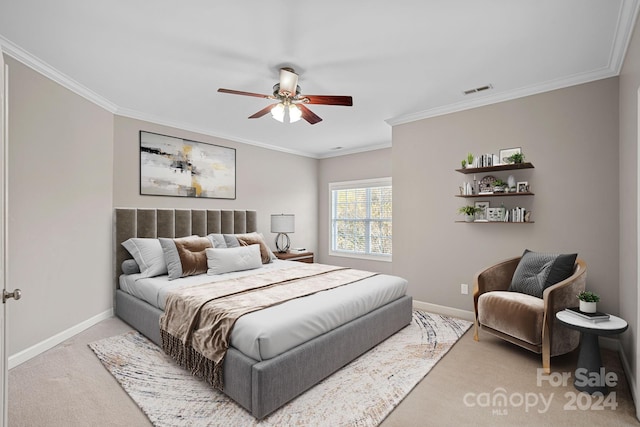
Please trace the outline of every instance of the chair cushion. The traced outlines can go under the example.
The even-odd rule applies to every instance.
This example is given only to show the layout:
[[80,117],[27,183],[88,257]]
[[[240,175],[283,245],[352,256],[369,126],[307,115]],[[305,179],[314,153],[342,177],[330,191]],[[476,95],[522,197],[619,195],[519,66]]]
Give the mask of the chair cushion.
[[482,294],[478,300],[478,321],[482,324],[498,331],[534,345],[542,345],[542,331],[544,312],[544,301],[540,298],[521,293],[506,291],[493,291]]
[[570,277],[573,272],[577,254],[560,254],[542,253],[525,250],[517,266],[512,279],[509,291],[519,292],[534,296],[539,298],[543,298],[543,293],[546,288]]

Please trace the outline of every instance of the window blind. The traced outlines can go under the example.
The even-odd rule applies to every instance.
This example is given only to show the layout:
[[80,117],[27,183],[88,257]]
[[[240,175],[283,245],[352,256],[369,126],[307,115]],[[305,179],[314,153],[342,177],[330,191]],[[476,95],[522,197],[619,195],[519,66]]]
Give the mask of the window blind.
[[344,183],[337,183],[330,186],[332,215],[331,216],[331,250],[337,254],[341,253],[390,257],[392,253],[392,189],[390,178],[385,180]]

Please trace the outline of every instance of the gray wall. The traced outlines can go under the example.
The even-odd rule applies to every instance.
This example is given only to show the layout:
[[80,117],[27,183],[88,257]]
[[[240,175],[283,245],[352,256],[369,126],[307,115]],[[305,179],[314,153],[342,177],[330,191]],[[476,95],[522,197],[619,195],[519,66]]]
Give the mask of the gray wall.
[[[638,209],[638,146],[639,140],[638,129],[640,125],[639,120],[640,60],[640,21],[638,19],[619,79],[620,115],[620,169],[619,173],[620,183],[620,229],[619,233],[620,251],[620,315],[629,322],[629,330],[621,336],[626,359],[632,372],[630,382],[635,392],[636,399],[640,394],[637,389],[640,382],[638,368],[638,357],[637,344],[640,334],[638,316],[638,217],[640,209]],[[639,412],[640,405],[636,405]]]
[[329,256],[329,236],[330,204],[328,186],[330,182],[336,182],[388,177],[392,176],[391,161],[391,148],[355,154],[323,159],[320,162],[318,183],[319,209],[318,240],[319,240],[318,261],[323,263],[380,272],[389,274],[392,270],[392,262]]
[[112,222],[113,128],[113,115],[5,55],[9,68],[9,76],[8,257],[8,288],[22,288],[23,299],[7,303],[7,354],[12,355],[111,309],[112,305],[110,247]]
[[[313,251],[317,250],[318,196],[317,192],[318,160],[267,149],[124,117],[115,116],[114,151],[113,197],[114,207],[158,207],[212,209],[254,209],[258,211],[258,230],[263,233],[268,244],[275,250],[275,234],[270,234],[270,214],[295,213],[295,233],[290,235],[292,247],[304,247]],[[186,198],[180,197],[143,196],[139,194],[139,130],[142,130],[229,147],[236,149],[236,200]]]
[[[32,347],[47,348],[46,341],[58,335],[78,331],[92,323],[92,319],[107,316],[112,308],[112,213],[115,206],[233,209],[255,209],[259,212],[258,227],[273,248],[275,236],[269,230],[270,214],[283,212],[296,214],[296,232],[291,235],[292,245],[317,250],[318,197],[317,190],[318,160],[242,144],[146,122],[116,116],[5,55],[9,68],[9,238],[8,286],[21,288],[24,296],[20,301],[7,303],[7,352],[11,358],[24,351],[31,355]],[[200,199],[139,196],[139,129],[237,148],[237,200]]]
[[[618,78],[612,78],[591,83],[393,127],[394,242],[393,253],[393,272],[408,279],[415,300],[472,311],[472,295],[460,295],[460,283],[471,284],[475,273],[484,267],[506,258],[519,255],[527,248],[536,251],[577,252],[588,264],[587,288],[602,294],[601,309],[619,314],[618,262],[619,198],[617,171],[619,167],[618,138]],[[454,171],[467,153],[497,153],[500,148],[521,147],[528,161],[535,165],[535,169],[514,174],[517,179],[528,180],[535,195],[531,198],[519,197],[492,200],[492,207],[504,200],[505,206],[530,204],[535,224],[458,224],[457,210],[466,200],[454,196],[465,176]]]

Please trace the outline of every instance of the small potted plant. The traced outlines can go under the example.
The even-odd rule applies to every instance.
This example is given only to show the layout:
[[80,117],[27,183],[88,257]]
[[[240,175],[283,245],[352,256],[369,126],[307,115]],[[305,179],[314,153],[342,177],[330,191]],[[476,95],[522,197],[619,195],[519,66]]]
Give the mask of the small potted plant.
[[520,164],[518,163],[523,163],[524,157],[525,156],[521,153],[515,153],[510,156],[507,159],[509,163]]
[[462,168],[465,169],[467,164],[467,162],[464,158],[461,162]]
[[474,155],[472,153],[468,153],[467,156],[467,164],[469,168],[474,167],[473,162],[474,164]]
[[473,222],[476,213],[481,211],[481,209],[473,206],[468,205],[459,208],[458,212],[465,215],[465,221],[468,222]]
[[505,187],[507,187],[507,183],[503,181],[500,179],[496,179],[493,183],[493,189],[494,193],[501,193],[505,191]]
[[590,291],[582,291],[576,296],[579,300],[579,310],[586,313],[595,313],[597,310],[597,303],[600,299],[599,295],[596,294]]

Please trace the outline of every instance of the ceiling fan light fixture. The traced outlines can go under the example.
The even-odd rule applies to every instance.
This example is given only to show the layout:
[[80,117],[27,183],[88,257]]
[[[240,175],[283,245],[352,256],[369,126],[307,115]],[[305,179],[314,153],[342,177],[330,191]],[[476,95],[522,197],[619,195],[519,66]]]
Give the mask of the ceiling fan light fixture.
[[300,120],[302,116],[302,112],[301,111],[296,105],[292,104],[290,105],[289,106],[289,122],[292,123],[296,122]]
[[274,119],[282,123],[284,122],[285,109],[283,104],[281,103],[276,104],[271,110],[271,114]]
[[298,84],[298,76],[292,68],[285,67],[280,69],[280,81],[274,85],[272,95],[266,95],[257,93],[241,91],[229,89],[219,88],[217,92],[239,95],[270,99],[277,102],[265,107],[248,117],[250,119],[260,118],[271,112],[272,117],[276,120],[282,123],[293,123],[303,119],[311,125],[321,122],[322,118],[309,109],[305,104],[337,105],[342,106],[353,106],[352,96],[322,95],[301,95],[301,90]]
[[280,95],[285,96],[292,97],[296,96],[298,79],[298,75],[290,68],[280,68],[280,74],[279,91]]

